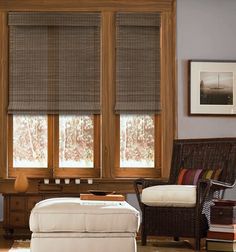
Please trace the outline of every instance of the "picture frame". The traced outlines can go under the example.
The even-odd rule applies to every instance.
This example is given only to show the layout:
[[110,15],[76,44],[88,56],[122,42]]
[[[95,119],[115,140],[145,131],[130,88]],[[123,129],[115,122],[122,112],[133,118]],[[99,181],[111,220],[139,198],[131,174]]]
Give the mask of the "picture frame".
[[236,115],[236,61],[209,61],[191,60],[189,66],[190,64],[190,110],[190,115]]

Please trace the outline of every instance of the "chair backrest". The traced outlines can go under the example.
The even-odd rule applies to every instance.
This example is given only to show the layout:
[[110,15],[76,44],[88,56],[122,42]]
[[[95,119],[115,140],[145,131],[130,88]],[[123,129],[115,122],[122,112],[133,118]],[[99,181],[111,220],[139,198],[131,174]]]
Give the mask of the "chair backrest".
[[177,183],[178,174],[181,168],[196,169],[217,169],[222,168],[223,170],[219,180],[232,184],[236,178],[236,138],[212,138],[210,139],[191,139],[175,140],[174,142],[169,182],[173,184]]

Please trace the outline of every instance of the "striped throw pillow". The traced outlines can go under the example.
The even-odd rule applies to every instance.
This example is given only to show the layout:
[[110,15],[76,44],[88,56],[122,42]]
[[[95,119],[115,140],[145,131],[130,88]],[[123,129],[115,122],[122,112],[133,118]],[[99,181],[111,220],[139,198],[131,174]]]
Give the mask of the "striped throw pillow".
[[178,177],[177,184],[182,185],[197,185],[199,179],[211,179],[218,180],[222,171],[222,169],[214,169],[216,170],[210,169],[190,169],[182,168],[179,173]]

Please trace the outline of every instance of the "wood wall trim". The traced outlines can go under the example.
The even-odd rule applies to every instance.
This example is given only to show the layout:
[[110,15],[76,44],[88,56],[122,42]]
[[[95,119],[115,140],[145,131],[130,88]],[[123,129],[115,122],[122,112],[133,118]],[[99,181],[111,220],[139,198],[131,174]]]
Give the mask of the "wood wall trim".
[[174,138],[176,133],[175,129],[176,119],[175,115],[176,109],[176,97],[175,68],[175,43],[173,40],[176,38],[173,36],[175,29],[172,17],[173,17],[173,12],[166,12],[162,14],[161,49],[161,66],[169,66],[167,67],[162,67],[161,72],[161,83],[162,111],[161,113],[162,117],[162,177],[167,178],[169,175],[171,162],[173,143]]
[[102,79],[101,83],[102,87],[101,97],[102,105],[102,152],[102,177],[111,178],[112,176],[112,172],[111,170],[114,166],[114,146],[115,124],[114,106],[115,96],[115,83],[114,79],[115,73],[115,12],[102,12],[102,37],[101,35],[102,42],[102,57],[101,55],[102,63]]
[[8,39],[8,34],[7,17],[7,13],[5,12],[0,12],[0,178],[5,178],[7,177],[7,173],[6,169],[7,165],[7,115],[8,93]]
[[173,86],[174,97],[174,101],[173,105],[176,109],[173,110],[174,129],[174,138],[177,139],[178,139],[178,97],[178,66],[176,53],[177,33],[176,27],[177,25],[177,17],[176,10],[177,6],[176,5],[176,1],[173,1],[172,18],[172,25],[173,29],[172,34],[173,38],[172,39],[172,45],[173,63],[173,82],[172,86]]
[[114,11],[118,9],[120,11],[124,10],[149,11],[153,11],[156,7],[161,11],[167,11],[172,8],[172,4],[174,0],[121,0],[118,1],[114,0],[48,0],[44,1],[40,0],[10,0],[12,1],[6,0],[0,0],[0,10],[5,11],[88,11],[88,7],[90,11]]
[[[69,185],[65,185],[62,180],[62,182],[59,186],[55,184],[51,184],[52,181],[50,181],[50,184],[45,186],[46,190],[40,191],[38,187],[43,188],[42,180],[35,179],[31,179],[29,185],[28,192],[40,192],[44,193],[56,191],[52,188],[57,188],[63,193],[85,193],[89,191],[87,190],[96,190],[115,191],[119,194],[120,193],[124,194],[125,193],[134,193],[133,179],[104,179],[100,178],[102,179],[93,179],[93,184],[91,185],[87,183],[87,180],[81,179],[81,184],[78,184],[78,185],[74,183],[73,179],[71,179],[71,183]],[[0,180],[0,192],[3,193],[16,193],[14,189],[14,179],[7,179],[5,180]],[[51,186],[51,191],[50,189]]]

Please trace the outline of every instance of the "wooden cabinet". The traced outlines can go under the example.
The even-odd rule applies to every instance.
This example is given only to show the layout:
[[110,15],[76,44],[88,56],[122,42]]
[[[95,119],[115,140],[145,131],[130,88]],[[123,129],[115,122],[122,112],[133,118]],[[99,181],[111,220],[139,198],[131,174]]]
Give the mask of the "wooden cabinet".
[[79,194],[62,193],[58,193],[52,192],[54,193],[21,193],[23,194],[17,193],[7,193],[3,194],[4,200],[4,216],[3,227],[5,231],[5,238],[11,238],[15,236],[16,230],[21,232],[17,232],[17,237],[30,237],[29,223],[29,219],[30,213],[33,208],[35,204],[44,199],[50,198],[61,197],[79,197]]

